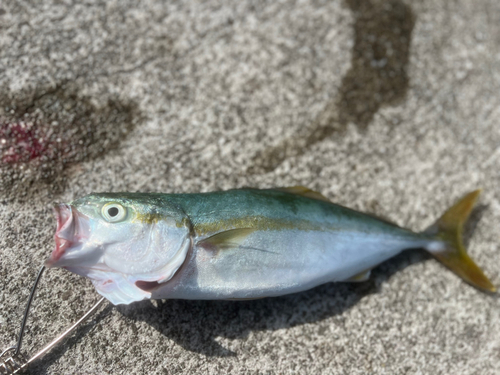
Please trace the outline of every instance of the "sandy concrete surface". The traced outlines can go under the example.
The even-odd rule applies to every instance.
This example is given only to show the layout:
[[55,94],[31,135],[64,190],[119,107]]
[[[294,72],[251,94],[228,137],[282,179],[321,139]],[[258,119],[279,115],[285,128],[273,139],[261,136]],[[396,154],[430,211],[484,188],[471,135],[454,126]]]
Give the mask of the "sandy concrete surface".
[[[275,1],[134,1],[36,2],[7,0],[0,2],[0,131],[1,171],[0,200],[0,346],[13,345],[25,303],[37,269],[52,250],[55,224],[50,205],[94,192],[119,191],[199,192],[247,186],[258,187],[305,185],[342,204],[388,218],[417,231],[427,227],[460,196],[479,187],[485,189],[467,237],[471,255],[496,285],[500,285],[500,2],[492,0],[422,1],[381,0]],[[115,308],[107,305],[74,335],[31,368],[35,374],[500,374],[500,299],[475,290],[421,251],[406,252],[376,269],[368,282],[357,284],[328,284],[304,293],[279,298],[242,302],[182,301],[145,302]],[[82,314],[99,297],[88,281],[63,270],[49,270],[42,280],[23,348],[31,354]]]

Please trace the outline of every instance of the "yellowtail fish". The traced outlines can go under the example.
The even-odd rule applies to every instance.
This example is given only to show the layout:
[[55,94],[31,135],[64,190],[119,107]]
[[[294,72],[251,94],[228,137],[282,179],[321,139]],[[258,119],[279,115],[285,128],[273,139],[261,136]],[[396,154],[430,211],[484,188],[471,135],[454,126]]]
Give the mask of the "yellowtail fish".
[[406,249],[423,248],[467,282],[484,291],[495,292],[494,286],[467,254],[461,239],[462,228],[476,201],[480,191],[470,192],[451,208],[433,225],[420,234],[374,217],[333,203],[320,194],[303,187],[264,190],[243,189],[197,194],[115,193],[92,194],[57,207],[56,247],[45,265],[51,267],[61,267],[90,279],[99,293],[114,304],[126,304],[145,299],[249,299],[276,296],[303,291],[324,283],[336,281],[362,281],[367,279],[372,268]]

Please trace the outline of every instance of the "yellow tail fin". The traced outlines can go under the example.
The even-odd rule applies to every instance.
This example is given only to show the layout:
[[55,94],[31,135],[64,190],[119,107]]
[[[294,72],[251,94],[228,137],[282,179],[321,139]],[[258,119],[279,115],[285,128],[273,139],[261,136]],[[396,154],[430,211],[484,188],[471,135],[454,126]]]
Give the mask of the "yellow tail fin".
[[436,249],[429,249],[432,255],[465,281],[482,290],[490,292],[496,292],[496,288],[468,255],[462,241],[462,235],[463,227],[469,216],[481,191],[477,190],[466,195],[442,215],[442,216],[436,223],[426,230],[426,233],[434,235],[445,244],[444,248]]

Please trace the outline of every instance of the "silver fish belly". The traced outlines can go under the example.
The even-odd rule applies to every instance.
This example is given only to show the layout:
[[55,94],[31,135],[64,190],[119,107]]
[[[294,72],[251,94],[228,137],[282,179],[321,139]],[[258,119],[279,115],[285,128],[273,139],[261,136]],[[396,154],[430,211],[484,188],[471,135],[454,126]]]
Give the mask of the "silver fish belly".
[[276,296],[303,291],[328,282],[348,280],[354,276],[361,274],[361,279],[368,277],[371,269],[405,249],[425,247],[436,241],[429,239],[423,239],[411,233],[399,236],[348,231],[307,231],[295,230],[274,230],[253,232],[233,247],[218,251],[204,245],[195,238],[191,253],[185,266],[166,284],[153,292],[153,298],[208,299],[249,299]]

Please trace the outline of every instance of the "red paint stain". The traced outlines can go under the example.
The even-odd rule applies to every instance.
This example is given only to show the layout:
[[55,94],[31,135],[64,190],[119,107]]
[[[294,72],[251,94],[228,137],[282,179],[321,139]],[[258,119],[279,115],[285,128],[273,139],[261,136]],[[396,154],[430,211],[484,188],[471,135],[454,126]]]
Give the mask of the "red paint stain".
[[11,164],[26,163],[38,159],[50,160],[55,158],[59,150],[64,149],[65,142],[50,131],[50,127],[42,126],[35,122],[26,122],[22,121],[16,122],[5,122],[0,119],[0,153],[2,162]]
[[79,94],[77,86],[60,85],[56,87],[40,88],[27,94],[22,92],[6,95],[0,91],[0,191],[25,192],[37,189],[41,185],[35,182],[49,183],[54,190],[63,186],[65,181],[65,170],[67,166],[87,160],[97,158],[118,146],[121,142],[142,118],[135,102],[124,101],[114,98],[101,98],[99,105],[95,105],[95,99]]

